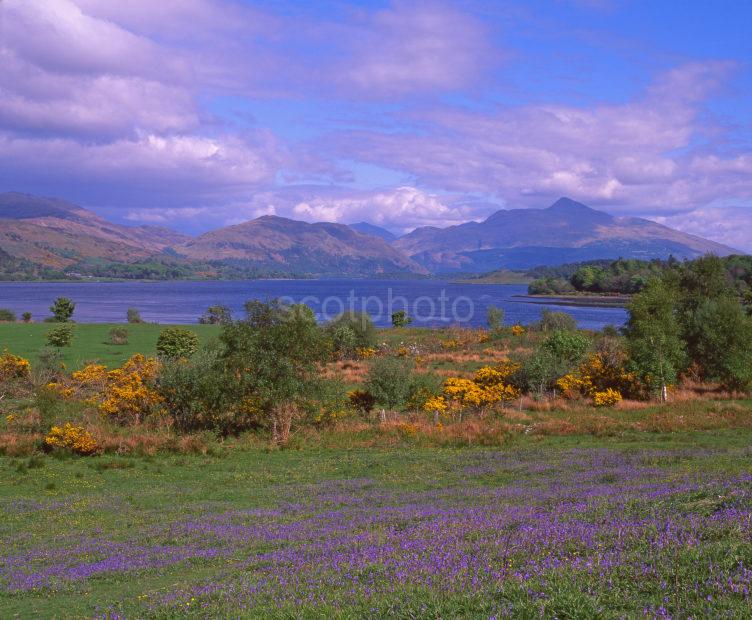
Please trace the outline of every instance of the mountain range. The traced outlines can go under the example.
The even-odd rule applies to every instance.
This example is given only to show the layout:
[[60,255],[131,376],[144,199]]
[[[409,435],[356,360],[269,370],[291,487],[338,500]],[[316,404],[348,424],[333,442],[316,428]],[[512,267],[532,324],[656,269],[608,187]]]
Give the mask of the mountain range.
[[645,219],[615,217],[564,197],[546,209],[500,210],[481,222],[470,222],[445,228],[421,227],[401,237],[367,222],[348,225],[329,223],[308,223],[271,215],[190,237],[162,227],[118,225],[76,205],[57,199],[10,192],[0,195],[0,278],[48,277],[51,272],[139,277],[153,273],[165,277],[223,277],[229,275],[366,276],[396,274],[434,274],[489,271],[501,268],[524,269],[539,265],[605,258],[691,258],[708,253],[723,255],[738,253],[732,248],[672,229]]

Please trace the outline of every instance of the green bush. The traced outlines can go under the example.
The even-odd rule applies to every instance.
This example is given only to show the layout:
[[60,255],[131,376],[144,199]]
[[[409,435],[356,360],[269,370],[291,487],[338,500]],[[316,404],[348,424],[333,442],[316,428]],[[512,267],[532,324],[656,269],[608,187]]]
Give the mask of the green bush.
[[17,318],[15,313],[11,309],[0,308],[0,322],[16,322]]
[[199,319],[199,324],[205,324],[226,325],[232,322],[232,317],[231,310],[226,306],[220,305],[216,305],[208,308]]
[[405,358],[386,357],[375,359],[371,365],[365,385],[366,390],[373,396],[377,404],[390,409],[398,409],[405,405],[410,395],[413,384],[413,364],[411,360]]
[[138,324],[143,323],[142,318],[138,309],[133,307],[128,309],[126,314],[127,322],[131,324]]
[[37,360],[31,369],[35,384],[44,385],[57,379],[63,374],[65,368],[62,359],[62,353],[58,348],[49,346],[41,349],[37,355]]
[[343,357],[351,357],[355,355],[357,349],[375,347],[377,342],[376,330],[370,317],[367,313],[353,312],[346,312],[329,323],[326,328],[327,333],[331,341],[334,352]]
[[252,408],[243,408],[239,402],[233,402],[233,394],[227,383],[219,357],[219,351],[215,349],[201,349],[188,360],[167,358],[164,362],[158,378],[157,389],[164,400],[164,405],[176,429],[180,432],[190,432],[202,430],[213,430],[224,436],[234,434],[259,425],[258,416]]
[[128,344],[128,330],[120,327],[116,327],[109,330],[109,334],[110,344],[117,345],[124,345]]
[[199,344],[199,340],[197,334],[189,329],[179,328],[168,328],[161,331],[157,341],[156,348],[159,355],[164,358],[171,359],[189,358],[198,350]]
[[57,348],[70,346],[73,339],[73,328],[69,325],[62,325],[53,329],[47,333],[46,339],[48,346],[59,347]]
[[398,328],[406,327],[413,322],[412,318],[408,316],[407,312],[404,310],[400,310],[395,312],[391,314],[391,319],[393,327]]
[[580,362],[591,345],[590,339],[580,332],[572,331],[565,331],[557,330],[550,334],[542,344],[542,348],[548,352],[566,368],[570,369]]
[[505,315],[504,310],[493,305],[490,305],[487,309],[487,324],[490,331],[494,336],[500,335],[503,330],[503,324]]
[[66,322],[70,321],[75,309],[75,303],[67,297],[58,297],[49,308],[52,313],[52,322]]
[[442,391],[443,381],[441,377],[432,372],[420,373],[417,372],[412,375],[410,383],[409,391],[405,405],[407,410],[417,411],[421,410],[426,400],[431,397],[440,395]]
[[22,314],[22,321],[25,323],[30,323],[32,319],[32,313],[27,311]]
[[534,328],[542,332],[565,331],[577,331],[577,326],[576,319],[566,312],[555,311],[544,309],[540,320],[533,325]]

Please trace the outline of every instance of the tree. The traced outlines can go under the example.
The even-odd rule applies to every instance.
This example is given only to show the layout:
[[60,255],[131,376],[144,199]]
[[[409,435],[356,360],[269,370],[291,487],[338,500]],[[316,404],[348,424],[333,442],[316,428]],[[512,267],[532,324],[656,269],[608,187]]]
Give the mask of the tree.
[[0,308],[0,322],[16,322],[17,318],[15,313],[11,309]]
[[752,386],[752,320],[745,313],[741,305],[735,297],[721,297],[716,299],[708,299],[701,303],[692,317],[692,325],[694,361],[698,364],[707,378],[718,381],[726,388],[744,390]]
[[667,399],[667,385],[675,383],[678,375],[687,365],[686,347],[682,337],[682,330],[677,315],[677,290],[660,279],[653,279],[646,286],[643,291],[635,296],[628,307],[629,319],[625,330],[630,360],[630,365],[651,392],[659,392],[663,402]]
[[391,318],[393,327],[398,328],[405,327],[413,322],[412,318],[408,316],[406,310],[400,310],[392,313]]
[[70,346],[73,338],[73,328],[69,325],[62,325],[53,329],[47,333],[46,341],[49,346],[57,347],[58,348]]
[[493,334],[498,335],[503,329],[504,316],[505,314],[503,309],[493,305],[487,307],[487,324],[489,329]]
[[50,308],[53,316],[52,318],[54,322],[69,322],[75,310],[75,303],[67,297],[58,297],[53,303]]
[[156,348],[159,355],[164,358],[171,359],[184,359],[189,358],[198,350],[199,344],[199,340],[197,334],[189,329],[179,328],[168,328],[161,331],[157,341]]
[[365,385],[368,392],[372,394],[377,404],[390,409],[396,409],[404,405],[410,395],[413,385],[412,375],[413,365],[411,360],[405,358],[385,357],[375,359],[372,364]]
[[209,307],[199,319],[199,323],[203,324],[226,325],[232,322],[232,314],[229,307],[222,305],[215,305]]
[[133,324],[138,324],[143,323],[142,318],[138,309],[133,307],[128,309],[126,314],[127,322]]
[[32,313],[27,311],[27,312],[22,313],[22,321],[25,323],[30,323],[32,319]]
[[329,343],[310,308],[301,304],[287,305],[275,300],[268,303],[253,300],[246,304],[246,319],[224,326],[219,339],[224,348],[220,356],[227,388],[233,392],[235,402],[252,403],[265,423],[271,428],[274,440],[280,443],[286,442],[298,402],[315,391],[319,378],[318,367],[330,357]]

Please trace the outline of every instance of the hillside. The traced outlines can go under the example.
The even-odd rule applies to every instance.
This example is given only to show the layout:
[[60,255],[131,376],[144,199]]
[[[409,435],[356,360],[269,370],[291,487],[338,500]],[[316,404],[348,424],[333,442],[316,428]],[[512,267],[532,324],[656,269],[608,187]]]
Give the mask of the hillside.
[[208,232],[174,249],[178,254],[194,260],[218,260],[253,264],[260,267],[281,268],[294,273],[355,275],[387,273],[426,273],[424,269],[379,237],[363,234],[345,225],[329,223],[307,223],[275,216],[264,216],[254,220]]
[[546,209],[519,209],[498,211],[482,222],[471,222],[446,228],[427,227],[419,228],[395,241],[394,245],[432,272],[475,271],[488,271],[501,268],[524,269],[543,264],[557,264],[607,258],[665,258],[672,254],[678,258],[691,258],[709,253],[725,256],[736,252],[732,248],[672,229],[645,219],[615,217],[566,198],[562,198]]
[[143,226],[131,227],[114,224],[85,209],[58,199],[44,198],[21,193],[9,192],[0,195],[0,249],[15,259],[24,260],[49,268],[65,269],[87,260],[100,260],[120,262],[130,262],[158,255],[168,247],[185,241],[187,237],[166,228]]

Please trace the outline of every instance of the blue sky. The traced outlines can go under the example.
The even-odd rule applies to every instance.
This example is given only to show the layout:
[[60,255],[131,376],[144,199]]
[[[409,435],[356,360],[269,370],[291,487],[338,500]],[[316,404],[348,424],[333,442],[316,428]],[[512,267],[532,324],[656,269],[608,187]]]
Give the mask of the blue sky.
[[108,0],[4,0],[0,8],[0,188],[57,196],[73,201],[121,222],[159,224],[194,233],[268,213],[308,220],[370,221],[398,232],[423,225],[445,225],[485,217],[498,208],[545,207],[563,194],[618,215],[646,217],[752,251],[752,2],[632,2],[625,0],[563,0],[515,2],[317,2],[186,0],[112,2]]

